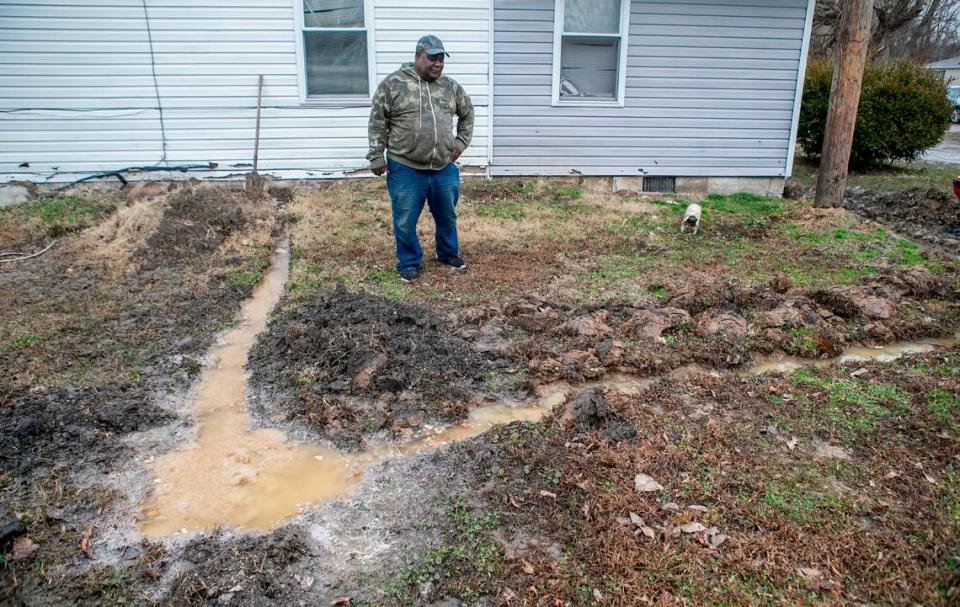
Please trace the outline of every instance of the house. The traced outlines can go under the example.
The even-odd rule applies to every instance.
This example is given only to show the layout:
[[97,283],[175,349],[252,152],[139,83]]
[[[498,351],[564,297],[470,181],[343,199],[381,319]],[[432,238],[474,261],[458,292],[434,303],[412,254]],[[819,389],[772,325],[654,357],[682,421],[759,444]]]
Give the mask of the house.
[[[65,182],[130,167],[173,170],[151,173],[150,177],[240,178],[252,168],[256,144],[259,172],[287,179],[364,175],[369,99],[379,80],[411,58],[416,38],[427,32],[440,36],[451,53],[445,73],[458,80],[472,97],[477,115],[473,144],[460,161],[469,169],[494,175],[591,175],[628,188],[777,193],[790,170],[814,0],[581,0],[463,0],[453,3],[389,0],[236,0],[226,5],[202,0],[40,0],[28,3],[0,3],[0,175],[3,181]],[[260,115],[259,142],[255,141],[258,104]]]
[[960,56],[958,56],[927,64],[924,66],[939,73],[942,77],[945,83],[950,84],[960,84]]

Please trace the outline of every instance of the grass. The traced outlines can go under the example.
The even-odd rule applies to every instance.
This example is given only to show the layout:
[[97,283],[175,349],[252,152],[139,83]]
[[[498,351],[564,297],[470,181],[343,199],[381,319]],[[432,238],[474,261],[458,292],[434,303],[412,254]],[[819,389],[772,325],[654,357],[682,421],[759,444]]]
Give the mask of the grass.
[[411,561],[392,579],[383,586],[390,601],[398,605],[411,605],[424,585],[440,586],[434,590],[439,597],[450,594],[470,603],[481,598],[489,587],[502,577],[504,562],[503,549],[492,533],[499,527],[496,515],[489,513],[475,514],[462,500],[454,500],[446,508],[443,515],[449,530],[442,542]]
[[5,213],[16,213],[39,222],[46,230],[49,235],[56,236],[88,227],[97,223],[108,214],[113,211],[116,205],[112,201],[101,198],[89,198],[72,196],[57,196],[30,201],[16,207],[12,207],[3,211]]
[[[957,174],[956,168],[943,164],[915,161],[910,163],[898,162],[889,167],[872,170],[866,173],[852,172],[848,177],[847,186],[879,191],[900,191],[913,188],[932,188],[945,192],[952,192],[952,180]],[[808,187],[815,187],[817,178],[817,166],[807,161],[798,161],[794,166],[793,178]]]

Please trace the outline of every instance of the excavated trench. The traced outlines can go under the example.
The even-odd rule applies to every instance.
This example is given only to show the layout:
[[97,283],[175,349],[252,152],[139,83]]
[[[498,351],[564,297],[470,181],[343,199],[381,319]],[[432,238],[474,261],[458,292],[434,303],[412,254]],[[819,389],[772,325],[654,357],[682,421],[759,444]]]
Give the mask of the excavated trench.
[[[357,485],[366,469],[388,458],[424,452],[450,442],[478,435],[497,425],[517,421],[537,421],[577,392],[593,388],[603,388],[629,394],[638,394],[660,378],[610,375],[598,381],[578,384],[558,383],[540,386],[533,400],[473,408],[463,423],[447,426],[424,426],[420,436],[403,442],[373,442],[361,453],[346,453],[314,444],[294,441],[276,429],[251,429],[246,409],[246,365],[249,350],[282,296],[288,275],[289,253],[286,242],[279,247],[263,280],[241,309],[241,323],[221,336],[208,355],[208,364],[197,385],[193,408],[197,429],[196,438],[188,444],[156,458],[150,464],[155,491],[141,504],[140,531],[150,538],[222,527],[265,531],[296,515],[302,508],[348,492]],[[743,373],[764,373],[843,362],[874,360],[887,361],[905,354],[950,347],[960,342],[960,332],[951,338],[927,339],[884,346],[850,348],[834,359],[775,358],[758,362]],[[673,377],[714,371],[696,365],[672,371]]]

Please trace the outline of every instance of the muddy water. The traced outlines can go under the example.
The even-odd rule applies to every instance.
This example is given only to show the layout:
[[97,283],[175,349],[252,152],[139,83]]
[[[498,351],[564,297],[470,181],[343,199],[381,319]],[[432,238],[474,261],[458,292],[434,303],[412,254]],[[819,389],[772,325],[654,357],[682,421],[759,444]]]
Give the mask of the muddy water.
[[220,337],[208,356],[208,365],[200,379],[193,407],[199,434],[194,442],[158,458],[150,464],[155,490],[141,508],[140,529],[146,535],[154,537],[222,526],[263,531],[296,514],[301,507],[347,492],[356,485],[366,468],[388,457],[421,452],[446,443],[478,435],[497,424],[540,419],[557,400],[556,396],[528,405],[509,403],[475,409],[464,423],[450,427],[425,427],[424,435],[404,443],[380,443],[360,454],[347,454],[313,445],[290,441],[278,430],[250,430],[245,406],[247,353],[282,294],[288,274],[289,253],[285,245],[277,251],[272,266],[250,299],[242,306],[240,324]]
[[756,375],[773,372],[785,372],[802,368],[821,367],[828,366],[836,362],[862,362],[869,361],[888,362],[906,354],[925,353],[940,349],[953,347],[960,342],[960,331],[951,337],[933,338],[928,338],[910,342],[897,342],[883,346],[869,347],[854,347],[847,349],[838,357],[826,359],[814,359],[794,357],[785,357],[762,360],[745,370],[746,374]]

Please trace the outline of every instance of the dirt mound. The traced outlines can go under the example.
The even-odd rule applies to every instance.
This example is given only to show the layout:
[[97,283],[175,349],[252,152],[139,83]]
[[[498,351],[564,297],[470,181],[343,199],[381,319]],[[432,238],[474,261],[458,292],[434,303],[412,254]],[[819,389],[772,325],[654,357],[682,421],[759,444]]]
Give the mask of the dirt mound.
[[0,461],[3,469],[12,470],[16,474],[25,474],[37,468],[75,467],[78,463],[101,465],[114,461],[121,447],[119,439],[121,435],[157,425],[172,420],[171,416],[150,402],[150,397],[141,387],[130,385],[109,385],[95,387],[61,388],[35,394],[30,393],[7,397],[9,401],[2,406],[4,412],[0,427]]
[[242,192],[215,187],[202,186],[182,190],[171,196],[159,225],[139,253],[148,269],[164,266],[177,265],[196,256],[214,252],[232,234],[242,230],[248,222],[251,202]]
[[916,188],[900,192],[873,192],[857,188],[848,188],[844,203],[845,208],[864,216],[892,226],[903,235],[924,241],[929,244],[952,248],[952,252],[956,253],[960,240],[960,202],[953,196],[932,188],[928,189]]
[[[282,599],[290,593],[299,598],[303,593],[287,571],[288,567],[308,554],[310,550],[307,541],[296,528],[285,527],[265,536],[228,539],[221,533],[195,540],[184,549],[183,560],[194,566],[176,578],[164,604],[169,605],[249,604],[252,597],[256,604],[292,604]],[[256,599],[270,601],[270,603],[256,603]]]
[[637,429],[620,414],[614,410],[604,394],[593,389],[589,389],[582,392],[569,403],[563,416],[563,421],[582,432],[600,431],[603,438],[611,442],[617,442],[634,438],[637,433]]
[[436,313],[419,306],[400,303],[362,293],[350,293],[340,286],[334,291],[320,294],[314,302],[287,311],[282,319],[272,324],[250,353],[253,385],[278,388],[290,416],[304,418],[310,425],[341,443],[347,435],[354,440],[364,431],[417,426],[430,419],[456,420],[464,417],[474,393],[497,364],[454,333],[454,328]]

